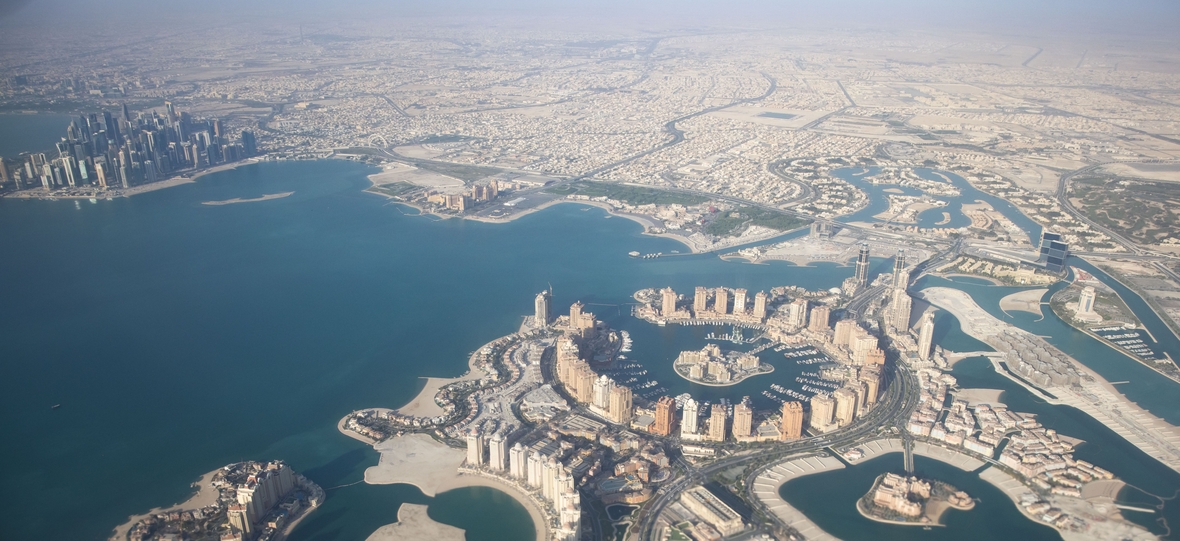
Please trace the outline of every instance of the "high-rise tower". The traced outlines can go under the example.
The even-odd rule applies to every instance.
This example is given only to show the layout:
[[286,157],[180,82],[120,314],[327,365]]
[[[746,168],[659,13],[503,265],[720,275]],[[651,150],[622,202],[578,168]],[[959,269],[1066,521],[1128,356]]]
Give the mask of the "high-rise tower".
[[752,432],[753,411],[748,401],[744,401],[734,406],[734,419],[732,431],[735,438],[743,438],[751,436]]
[[733,314],[741,316],[741,315],[745,315],[746,310],[747,290],[743,288],[734,289],[734,295]]
[[867,287],[868,283],[869,259],[869,245],[865,243],[861,245],[855,269],[855,278],[859,288]]
[[714,312],[723,315],[728,313],[728,293],[725,287],[719,287],[715,289]]
[[760,291],[755,295],[753,311],[753,316],[760,320],[765,320],[767,316],[767,302],[768,298],[766,293]]
[[695,436],[698,432],[698,427],[699,405],[693,398],[689,398],[684,402],[681,423],[681,436],[686,437]]
[[671,397],[663,396],[657,402],[655,412],[655,420],[653,432],[662,436],[667,436],[671,434],[675,424],[675,401]]
[[707,309],[707,289],[704,287],[696,287],[694,292],[693,307],[694,312],[693,316],[699,318]]
[[727,414],[725,406],[719,403],[715,403],[711,407],[709,434],[709,440],[718,442],[725,441],[727,432]]
[[796,401],[783,402],[780,436],[783,440],[791,440],[800,438],[802,435],[804,414],[802,404]]
[[665,287],[661,292],[661,316],[666,318],[674,315],[676,308],[676,303],[677,297],[675,291],[669,287]]
[[929,360],[932,354],[934,325],[934,316],[933,312],[926,312],[921,321],[920,328],[918,351],[919,357],[924,361]]
[[551,305],[552,300],[550,291],[546,290],[538,294],[535,299],[535,325],[539,327],[545,327],[549,324],[552,312]]
[[906,255],[904,250],[898,250],[895,260],[892,279],[892,288],[899,289],[905,290],[908,286],[909,278],[909,274],[906,270]]

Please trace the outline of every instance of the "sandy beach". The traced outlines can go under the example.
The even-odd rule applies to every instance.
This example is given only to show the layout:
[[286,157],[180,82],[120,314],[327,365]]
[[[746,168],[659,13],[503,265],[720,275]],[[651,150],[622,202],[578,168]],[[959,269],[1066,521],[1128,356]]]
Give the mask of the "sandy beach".
[[234,204],[258,202],[288,197],[295,192],[282,192],[284,193],[269,194],[254,198],[234,198],[226,200],[216,201],[207,201],[201,203],[204,205],[216,206]]
[[1026,290],[1013,293],[1004,297],[1000,300],[999,307],[1006,312],[1013,311],[1021,311],[1035,314],[1043,318],[1041,307],[1041,299],[1048,290],[1047,288]]
[[536,541],[543,541],[549,538],[548,522],[535,502],[519,488],[490,476],[462,474],[454,478],[440,487],[440,493],[459,488],[470,487],[488,487],[502,492],[517,500],[528,512],[533,522],[536,533]]
[[426,496],[433,497],[437,494],[458,488],[480,486],[496,489],[514,498],[528,511],[537,531],[537,541],[547,538],[548,524],[544,514],[530,496],[511,484],[489,476],[458,473],[466,457],[466,451],[451,448],[424,434],[409,434],[404,436],[392,438],[373,446],[381,454],[378,466],[369,467],[363,476],[367,484],[411,484],[419,488]]
[[417,487],[426,495],[431,497],[446,489],[442,489],[457,476],[457,469],[464,462],[466,455],[465,451],[451,448],[424,434],[408,434],[403,436],[391,438],[373,446],[380,454],[379,464],[366,469],[364,479],[367,484],[411,484]]
[[433,521],[427,514],[428,506],[404,503],[400,507],[398,511],[398,522],[383,526],[367,537],[366,541],[390,541],[413,540],[451,541],[465,541],[465,530]]
[[186,501],[167,507],[159,507],[142,514],[129,517],[128,521],[116,527],[109,539],[113,541],[126,541],[128,533],[133,525],[152,515],[174,511],[199,509],[216,503],[220,495],[220,491],[212,487],[211,483],[214,476],[221,469],[219,468],[203,475],[193,486],[197,487],[197,492]]

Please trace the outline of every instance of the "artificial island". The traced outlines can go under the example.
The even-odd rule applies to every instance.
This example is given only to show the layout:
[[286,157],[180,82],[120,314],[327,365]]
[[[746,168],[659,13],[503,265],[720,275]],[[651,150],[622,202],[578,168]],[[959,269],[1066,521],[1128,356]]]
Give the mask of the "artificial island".
[[940,481],[930,481],[911,476],[907,477],[890,473],[878,476],[869,492],[857,502],[857,509],[864,516],[872,520],[893,524],[926,526],[938,524],[943,513],[948,509],[968,511],[974,508],[975,502],[966,493]]
[[[538,539],[568,541],[618,526],[635,534],[717,539],[756,530],[761,520],[772,520],[772,535],[786,539],[817,527],[783,500],[778,488],[794,477],[826,471],[876,455],[901,452],[903,467],[881,477],[858,507],[866,517],[902,523],[937,524],[943,509],[971,510],[972,498],[939,480],[913,477],[913,456],[920,455],[968,469],[991,465],[980,477],[1005,491],[1029,518],[1088,539],[1141,530],[1087,499],[1089,492],[1117,490],[1123,484],[1102,467],[1071,457],[1077,441],[1040,425],[1032,415],[1008,411],[1003,405],[965,399],[948,370],[958,357],[934,345],[934,304],[958,310],[929,289],[920,303],[907,288],[931,266],[896,251],[891,272],[870,277],[870,246],[862,245],[852,275],[841,287],[813,292],[789,285],[753,293],[739,288],[697,287],[689,297],[668,288],[638,290],[632,314],[642,325],[734,326],[729,335],[708,334],[711,343],[668,359],[627,359],[634,343],[628,331],[610,328],[576,301],[566,314],[554,315],[550,290],[540,293],[519,331],[486,344],[470,357],[470,373],[453,381],[430,384],[406,409],[362,409],[340,420],[341,432],[373,444],[382,454],[381,464],[365,474],[368,482],[413,482],[427,493],[470,484],[491,485],[517,497],[536,517]],[[1015,342],[1032,338],[1009,330],[1005,352],[1013,376],[1023,381],[1085,386],[1084,377],[1061,353],[1044,344],[1026,350]],[[690,383],[721,390],[776,373],[773,364],[805,369],[792,381],[769,383],[760,397],[728,396],[714,402],[683,393],[672,397],[653,381],[640,381],[653,362],[665,362]],[[701,483],[702,476],[734,471],[730,483]],[[424,448],[449,459],[412,459]],[[754,349],[723,352],[721,341]],[[749,339],[738,328],[755,331]]]

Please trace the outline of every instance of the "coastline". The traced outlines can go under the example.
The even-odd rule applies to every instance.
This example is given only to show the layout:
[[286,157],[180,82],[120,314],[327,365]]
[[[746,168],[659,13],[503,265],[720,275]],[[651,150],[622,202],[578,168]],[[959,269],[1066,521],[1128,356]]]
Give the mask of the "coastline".
[[[861,443],[857,447],[868,447],[863,458],[849,466],[832,457],[821,458],[813,457],[789,458],[769,466],[756,478],[754,491],[757,498],[778,517],[810,540],[832,541],[839,539],[825,531],[779,495],[782,486],[794,478],[850,467],[855,468],[857,464],[882,456],[904,453],[900,440],[887,438]],[[1067,541],[1093,541],[1095,537],[1076,533],[1047,524],[1031,514],[1021,504],[1021,495],[1033,492],[1023,482],[996,467],[990,466],[981,471],[978,477],[1003,492],[1023,516],[1034,523],[1049,526],[1059,533]],[[913,447],[913,454],[939,461],[967,472],[974,471],[987,463],[966,453],[921,441],[916,441]],[[1135,539],[1146,531],[1125,523],[1120,523],[1116,526],[1123,533]],[[870,520],[913,526],[937,526],[933,523],[896,523],[865,516]],[[864,515],[860,508],[858,498],[857,511]]]
[[36,188],[32,188],[3,195],[2,197],[16,199],[53,199],[76,200],[123,197],[128,197],[196,182],[199,178],[211,174],[257,163],[263,160],[257,157],[230,163],[224,164],[204,169],[188,177],[182,176],[176,176],[150,183],[124,188],[110,188],[93,194],[77,195],[58,194],[41,191]]
[[[1060,352],[1084,377],[1079,391],[1069,387],[1054,386],[1041,389],[1030,385],[1001,367],[996,357],[990,359],[995,370],[1051,404],[1072,406],[1098,421],[1147,454],[1173,470],[1180,471],[1180,429],[1152,414],[1128,398],[1096,372],[1067,354]],[[1025,335],[1053,347],[1042,339],[996,318],[977,305],[969,294],[956,289],[933,287],[921,291],[923,299],[946,310],[957,318],[964,333],[985,343],[1003,329]],[[1091,383],[1084,382],[1087,377]]]
[[499,479],[483,475],[474,475],[461,473],[449,482],[439,487],[439,493],[447,492],[455,489],[471,487],[484,487],[497,490],[511,497],[521,504],[529,514],[534,524],[536,541],[543,541],[550,538],[548,522],[533,498],[516,487]]
[[222,468],[218,468],[203,475],[192,486],[197,487],[197,492],[186,500],[171,506],[154,508],[142,514],[130,516],[126,522],[115,527],[108,539],[112,541],[126,541],[130,530],[135,524],[148,517],[157,514],[190,509],[198,509],[216,503],[220,495],[220,491],[211,486],[213,476]]
[[740,378],[727,383],[715,383],[695,380],[683,374],[674,367],[674,372],[683,379],[691,383],[704,386],[717,387],[727,387],[736,385],[748,379],[758,376],[773,373],[775,370],[773,365],[767,364],[770,370],[764,372],[760,372],[752,374],[744,375]]
[[379,464],[365,470],[364,479],[365,484],[409,484],[415,486],[425,495],[432,498],[439,494],[459,488],[481,486],[497,490],[513,498],[528,511],[537,533],[536,541],[548,539],[549,526],[543,510],[531,495],[510,483],[497,478],[464,470],[462,466],[466,458],[466,451],[452,448],[424,434],[408,434],[378,443],[372,446],[380,455]]

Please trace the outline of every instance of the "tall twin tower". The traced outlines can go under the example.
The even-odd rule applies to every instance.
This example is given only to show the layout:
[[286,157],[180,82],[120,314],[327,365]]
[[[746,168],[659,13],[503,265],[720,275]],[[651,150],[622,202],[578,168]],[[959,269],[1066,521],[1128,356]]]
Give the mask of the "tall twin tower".
[[538,328],[548,326],[552,317],[552,291],[551,290],[545,290],[538,294],[535,299],[535,319],[534,326]]

